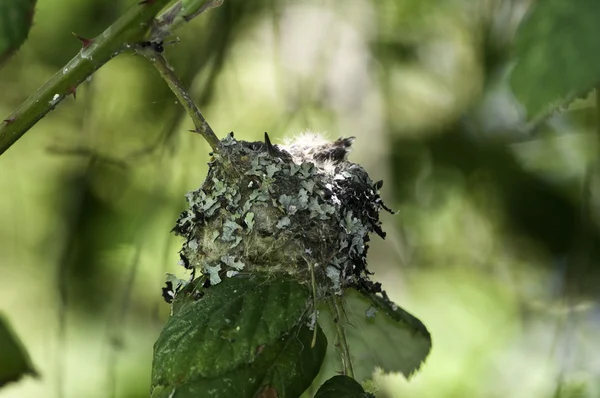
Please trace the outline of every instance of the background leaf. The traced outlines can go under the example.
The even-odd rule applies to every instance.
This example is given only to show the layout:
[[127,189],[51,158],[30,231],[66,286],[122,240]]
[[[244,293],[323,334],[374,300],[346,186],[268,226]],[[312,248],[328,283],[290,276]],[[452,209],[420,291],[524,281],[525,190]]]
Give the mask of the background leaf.
[[6,319],[0,313],[0,387],[10,382],[17,381],[23,376],[28,374],[36,376],[37,374],[31,362],[28,354],[18,338],[13,331]]
[[528,18],[523,21],[517,33],[515,46],[516,46],[517,63],[512,73],[511,84],[517,97],[526,108],[530,117],[552,106],[561,105],[590,90],[600,81],[600,42],[597,38],[600,34],[600,2],[593,0],[547,0],[535,2]]
[[[385,300],[375,295],[367,297],[353,289],[348,289],[344,296],[345,301],[344,305],[347,318],[347,322],[343,324],[347,335],[348,343],[354,366],[355,378],[360,382],[370,379],[377,366],[387,373],[400,372],[408,378],[412,374],[419,369],[422,363],[428,355],[431,348],[431,337],[424,325],[416,318],[398,306],[393,307],[387,304]],[[333,336],[333,326],[327,312],[323,311],[319,319],[329,336]]]
[[[203,385],[208,382],[200,379],[222,378],[231,372],[235,374],[259,357],[265,357],[260,353],[265,350],[277,350],[278,344],[282,344],[280,337],[291,333],[307,314],[309,294],[307,290],[294,280],[279,277],[275,280],[268,280],[263,277],[236,277],[227,279],[219,284],[205,289],[203,297],[191,304],[175,307],[176,311],[166,324],[155,346],[152,382],[153,386],[164,386],[177,387],[191,382]],[[246,382],[251,388],[257,382],[246,375],[236,382],[241,389]],[[254,369],[255,373],[262,369]],[[315,372],[319,371],[320,363]],[[263,373],[268,371],[262,368]],[[215,381],[220,385],[221,381]]]
[[27,37],[32,23],[36,0],[2,0],[0,3],[0,65],[5,61],[20,47]]
[[325,382],[319,389],[314,398],[335,398],[339,397],[352,398],[365,398],[372,397],[372,395],[365,392],[361,385],[357,381],[350,377],[343,375],[339,375],[333,377]]

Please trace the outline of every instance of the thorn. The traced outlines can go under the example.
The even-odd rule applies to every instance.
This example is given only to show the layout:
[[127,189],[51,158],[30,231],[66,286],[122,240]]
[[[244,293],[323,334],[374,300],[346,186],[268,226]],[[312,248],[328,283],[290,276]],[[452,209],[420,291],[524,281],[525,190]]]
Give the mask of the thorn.
[[262,353],[265,347],[265,345],[263,344],[261,345],[260,345],[256,348],[255,355],[258,355]]
[[374,185],[374,187],[377,191],[380,190],[383,186],[383,180],[381,180],[377,181]]
[[84,49],[88,47],[93,43],[93,39],[88,39],[78,35],[76,33],[72,32],[72,33],[82,44],[82,49]]
[[3,121],[5,124],[7,126],[11,124],[16,120],[16,116],[14,116],[7,119],[4,119]]
[[76,99],[76,94],[77,86],[72,86],[67,89],[67,95],[72,94],[75,101]]
[[34,16],[35,12],[35,8],[33,6],[32,8],[28,10],[27,15],[29,23],[30,24],[32,23]]
[[276,150],[272,144],[269,137],[267,132],[264,133],[264,138],[267,149],[269,154],[273,156],[277,155],[276,154]]

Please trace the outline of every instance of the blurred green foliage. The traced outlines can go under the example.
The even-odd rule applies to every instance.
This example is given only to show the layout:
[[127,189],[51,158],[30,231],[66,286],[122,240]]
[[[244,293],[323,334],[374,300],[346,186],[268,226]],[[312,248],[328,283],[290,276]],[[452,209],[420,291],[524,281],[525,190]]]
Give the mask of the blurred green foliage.
[[36,0],[19,1],[13,0],[5,0],[0,3],[0,65],[2,65],[22,44],[27,37],[32,22]]
[[17,381],[25,375],[31,375],[36,376],[37,374],[26,351],[17,337],[6,319],[0,313],[0,352],[2,352],[2,358],[0,362],[0,387],[4,386],[8,383]]
[[515,93],[532,116],[544,110],[567,104],[577,96],[585,96],[599,81],[598,67],[600,63],[600,44],[596,39],[600,31],[600,27],[597,22],[600,17],[600,2],[593,0],[574,0],[567,4],[560,0],[547,0],[540,7],[535,7],[519,29],[515,45],[517,61],[512,77],[511,83]]
[[[229,0],[179,31],[179,43],[167,45],[166,54],[220,138],[233,129],[239,139],[256,140],[267,130],[275,143],[306,129],[325,131],[331,138],[354,135],[358,138],[351,159],[364,165],[375,179],[384,179],[384,197],[400,214],[383,220],[389,238],[372,242],[370,263],[376,279],[384,281],[391,299],[419,317],[429,328],[435,345],[425,367],[408,383],[401,375],[377,378],[378,397],[597,397],[600,393],[598,284],[600,205],[597,122],[594,95],[574,101],[565,113],[549,115],[532,126],[509,88],[511,68],[519,60],[511,79],[514,93],[533,114],[553,98],[567,95],[561,86],[596,84],[588,72],[595,66],[593,12],[580,11],[555,27],[547,19],[557,1],[536,1],[515,47],[514,36],[531,0],[406,0],[305,2],[280,0]],[[149,394],[152,348],[170,311],[159,295],[165,272],[176,272],[180,241],[169,233],[184,204],[184,194],[200,185],[205,175],[209,149],[199,136],[186,132],[192,125],[149,63],[127,53],[110,62],[79,88],[76,101],[66,100],[0,158],[0,271],[2,307],[43,378],[23,380],[0,390],[0,397],[76,396],[95,397],[141,397]],[[80,46],[70,32],[89,38],[98,34],[133,1],[39,0],[29,40],[0,71],[0,111],[6,115],[74,55]],[[562,16],[568,5],[592,4],[579,0],[554,7]],[[539,62],[539,53],[551,60]]]

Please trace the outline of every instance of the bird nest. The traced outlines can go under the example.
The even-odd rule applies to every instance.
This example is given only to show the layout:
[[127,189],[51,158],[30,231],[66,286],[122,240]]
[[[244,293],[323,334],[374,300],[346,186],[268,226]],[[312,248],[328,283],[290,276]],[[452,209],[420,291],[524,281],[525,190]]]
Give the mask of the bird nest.
[[[249,142],[236,140],[231,132],[212,155],[207,177],[200,188],[187,194],[189,208],[182,212],[173,231],[186,239],[180,252],[181,266],[206,275],[206,286],[219,284],[223,279],[240,274],[252,275],[258,273],[273,275],[284,273],[292,276],[302,283],[312,283],[316,296],[321,297],[332,294],[341,294],[347,287],[354,287],[364,291],[381,292],[380,284],[370,282],[366,259],[370,232],[385,238],[378,215],[382,209],[389,211],[378,194],[383,182],[373,182],[363,167],[346,159],[354,138],[341,138],[333,142],[327,142],[312,134],[303,136],[289,145],[273,145],[265,132],[265,142]],[[177,288],[168,282],[165,297],[172,298]]]

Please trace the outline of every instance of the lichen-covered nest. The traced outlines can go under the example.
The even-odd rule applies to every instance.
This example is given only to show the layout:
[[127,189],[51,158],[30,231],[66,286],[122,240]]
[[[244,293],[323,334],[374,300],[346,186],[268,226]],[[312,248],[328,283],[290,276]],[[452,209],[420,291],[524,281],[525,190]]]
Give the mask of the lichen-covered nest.
[[220,142],[218,149],[213,153],[207,177],[200,188],[187,194],[189,208],[181,214],[174,229],[175,233],[187,239],[180,253],[182,266],[208,276],[208,283],[212,285],[240,273],[251,274],[259,272],[270,274],[285,273],[293,276],[301,282],[316,281],[318,295],[341,294],[346,287],[354,287],[375,293],[381,291],[380,285],[370,281],[366,262],[369,234],[373,231],[382,237],[386,236],[380,227],[379,214],[381,209],[389,210],[383,203],[378,193],[383,182],[374,183],[362,167],[346,160],[353,138],[341,138],[333,142],[327,142],[312,134],[304,135],[288,146],[273,145],[265,133],[265,142],[236,141],[231,133]]

